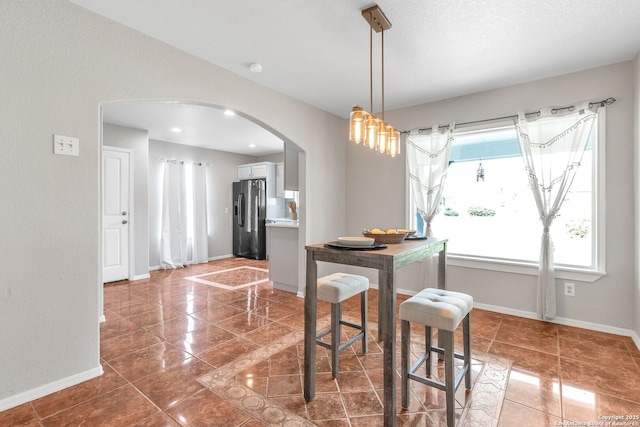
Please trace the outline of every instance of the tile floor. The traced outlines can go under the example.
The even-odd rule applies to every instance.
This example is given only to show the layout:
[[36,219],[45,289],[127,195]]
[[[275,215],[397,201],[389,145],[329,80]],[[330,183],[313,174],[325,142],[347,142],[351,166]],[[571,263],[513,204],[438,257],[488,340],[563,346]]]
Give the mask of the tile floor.
[[[326,351],[318,346],[316,397],[313,402],[305,402],[302,396],[303,301],[292,294],[272,289],[265,273],[267,262],[233,258],[173,271],[154,271],[150,279],[106,285],[104,292],[106,322],[101,325],[101,360],[105,375],[0,413],[0,425],[50,426],[69,425],[104,426],[256,426],[269,425],[382,426],[381,388],[382,378],[380,345],[372,338],[367,355],[360,355],[360,343],[341,354],[339,379],[332,380]],[[640,425],[640,352],[630,338],[573,328],[474,309],[472,313],[473,389],[466,394],[462,385],[457,394],[457,426],[534,426],[585,425],[607,425],[607,417],[622,416],[627,425]],[[398,409],[398,425],[444,426],[443,393],[414,383],[409,410]],[[377,292],[369,292],[370,337],[376,337]],[[358,319],[358,297],[345,305],[345,316]],[[319,326],[328,324],[329,306],[319,306]],[[420,351],[420,336],[416,329],[413,346]]]

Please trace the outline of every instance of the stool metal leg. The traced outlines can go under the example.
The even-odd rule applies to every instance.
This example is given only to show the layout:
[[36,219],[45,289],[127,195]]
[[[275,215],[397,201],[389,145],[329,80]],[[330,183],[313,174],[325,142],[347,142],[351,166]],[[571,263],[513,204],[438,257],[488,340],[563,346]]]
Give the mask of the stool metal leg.
[[368,291],[361,292],[361,325],[363,334],[362,341],[362,350],[365,355],[368,351],[368,328],[367,324],[368,310]]
[[336,303],[332,304],[331,325],[331,343],[332,377],[337,379],[338,373],[338,368],[339,350],[341,339],[341,329],[342,307],[342,303]]
[[409,380],[408,375],[410,360],[410,323],[405,320],[401,320],[401,386],[402,408],[407,408],[409,403]]
[[465,389],[471,389],[471,368],[470,364],[471,360],[471,349],[470,318],[470,314],[467,314],[463,320],[463,337],[464,365],[468,367],[465,376]]
[[445,375],[445,383],[447,423],[447,427],[454,427],[455,423],[455,393],[456,389],[455,384],[454,349],[454,339],[453,332],[438,330],[439,341],[442,343],[444,351]]

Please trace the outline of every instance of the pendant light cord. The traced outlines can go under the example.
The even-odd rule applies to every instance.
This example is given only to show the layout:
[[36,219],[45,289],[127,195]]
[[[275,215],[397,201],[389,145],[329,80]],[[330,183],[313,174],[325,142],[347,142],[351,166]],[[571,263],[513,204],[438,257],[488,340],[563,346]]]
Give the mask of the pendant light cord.
[[384,30],[382,30],[381,33],[381,88],[382,112],[381,117],[384,122],[385,116],[385,101],[384,78]]
[[[374,115],[373,104],[373,69],[372,50],[373,28],[372,24],[371,26],[370,24],[370,52],[369,50],[370,58],[370,113]],[[373,15],[371,11],[370,14],[370,20],[373,20]]]

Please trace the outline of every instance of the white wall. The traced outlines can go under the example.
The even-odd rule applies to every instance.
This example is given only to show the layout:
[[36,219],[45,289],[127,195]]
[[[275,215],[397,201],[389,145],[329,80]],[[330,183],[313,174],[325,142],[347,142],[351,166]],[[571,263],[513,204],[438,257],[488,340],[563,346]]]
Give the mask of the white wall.
[[[208,242],[208,254],[209,258],[228,256],[232,254],[233,250],[232,221],[233,217],[232,194],[232,183],[237,180],[237,165],[256,162],[256,157],[224,152],[154,140],[149,140],[149,177],[150,183],[149,206],[149,267],[157,268],[160,262],[161,212],[162,195],[161,184],[162,180],[160,159],[173,159],[191,162],[201,162],[206,164],[207,172],[212,179],[208,184],[212,184],[207,191],[209,215],[208,222],[210,226]],[[230,210],[227,214],[224,209]]]
[[[629,330],[637,326],[636,312],[638,308],[634,271],[636,260],[634,249],[634,191],[630,183],[633,179],[634,112],[633,67],[631,61],[600,68],[491,91],[441,101],[400,110],[386,112],[387,121],[402,130],[454,122],[458,123],[512,115],[521,110],[534,111],[541,107],[556,105],[563,106],[582,100],[599,100],[614,96],[618,101],[607,109],[606,138],[606,267],[607,275],[593,283],[576,282],[576,297],[568,298],[561,294],[561,286],[557,286],[558,304],[558,317],[607,327]],[[347,233],[359,233],[362,228],[380,225],[384,227],[404,226],[406,221],[405,157],[392,159],[350,143],[347,152],[348,167],[347,172]],[[536,277],[450,266],[448,270],[448,287],[472,294],[476,302],[518,312],[536,313]],[[420,268],[412,266],[399,274],[399,288],[418,290],[420,286]]]
[[[345,228],[345,121],[263,87],[62,0],[0,1],[0,100],[0,141],[3,151],[0,185],[0,260],[0,411],[99,374],[100,256],[100,107],[101,103],[135,100],[179,100],[232,108],[299,146],[312,161],[306,165],[305,194],[314,195],[300,202],[308,242],[325,241],[342,234]],[[52,134],[80,137],[80,157],[52,155]]]
[[133,185],[133,209],[130,216],[133,224],[134,236],[133,234],[134,257],[133,274],[134,278],[144,278],[149,276],[149,240],[148,183],[148,165],[149,161],[148,146],[148,131],[105,123],[103,123],[103,145],[131,149],[132,153],[134,166]]

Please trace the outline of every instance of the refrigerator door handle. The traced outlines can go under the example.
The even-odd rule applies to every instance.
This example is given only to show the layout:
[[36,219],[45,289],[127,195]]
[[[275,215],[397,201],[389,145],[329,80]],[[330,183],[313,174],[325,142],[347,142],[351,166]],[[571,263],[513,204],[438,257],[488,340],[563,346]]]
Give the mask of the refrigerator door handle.
[[244,193],[240,193],[238,196],[237,203],[237,222],[240,228],[244,227],[245,223],[245,212],[246,212],[244,200]]

